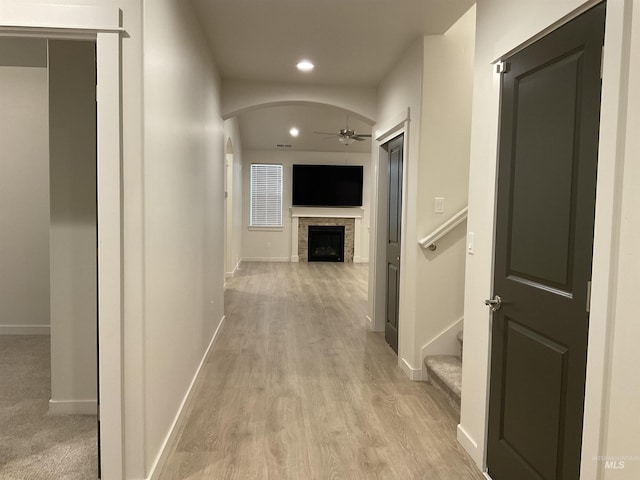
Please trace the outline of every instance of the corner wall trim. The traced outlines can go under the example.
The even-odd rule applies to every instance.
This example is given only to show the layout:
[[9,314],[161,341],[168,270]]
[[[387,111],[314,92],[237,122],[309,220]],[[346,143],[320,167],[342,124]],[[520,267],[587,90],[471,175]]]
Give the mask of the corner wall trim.
[[431,355],[455,355],[459,354],[459,343],[457,337],[458,332],[462,330],[464,318],[462,317],[455,321],[443,330],[421,348],[422,358]]
[[48,414],[53,416],[62,415],[97,415],[97,400],[55,400],[51,399],[49,402],[49,407]]
[[203,368],[212,351],[216,339],[227,316],[223,315],[216,329],[188,388],[174,420],[155,460],[150,470],[149,480],[157,480],[165,464],[171,450],[178,438],[178,436],[186,420],[186,415],[188,407],[193,399],[192,396],[196,390],[194,388],[199,378]]
[[50,325],[0,325],[0,335],[50,335]]
[[482,456],[482,452],[479,451],[477,443],[473,439],[466,431],[462,425],[458,423],[456,437],[458,442],[461,444],[465,451],[469,454],[476,464],[481,471],[484,471],[484,462]]
[[367,319],[369,329],[373,332],[384,332],[384,328],[380,330],[375,330],[375,323],[371,316],[367,315],[366,317],[366,321]]
[[409,379],[413,381],[422,381],[423,379],[422,373],[422,369],[415,369],[402,357],[399,362],[402,369]]
[[231,272],[226,272],[225,274],[225,278],[230,278],[234,277],[239,268],[240,264],[240,261],[238,261],[238,262],[235,266]]
[[401,129],[405,126],[406,122],[410,121],[411,116],[410,107],[407,107],[406,112],[402,112],[385,123],[379,128],[375,130],[374,138],[381,144],[392,138],[392,135],[395,136],[400,133]]

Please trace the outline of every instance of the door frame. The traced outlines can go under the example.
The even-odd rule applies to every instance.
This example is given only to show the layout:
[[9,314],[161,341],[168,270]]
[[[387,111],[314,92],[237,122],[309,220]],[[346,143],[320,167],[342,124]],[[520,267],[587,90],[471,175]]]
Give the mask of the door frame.
[[[631,43],[630,19],[629,13],[632,0],[608,0],[605,30],[605,50],[603,67],[600,132],[598,163],[592,275],[592,290],[587,359],[585,401],[582,444],[581,478],[598,479],[600,463],[593,461],[593,455],[603,455],[604,423],[608,401],[607,387],[610,343],[612,339],[616,286],[611,280],[615,278],[618,247],[617,242],[620,213],[620,201],[625,137],[617,132],[623,131],[626,123],[626,104],[629,48]],[[484,401],[485,422],[482,441],[477,444],[464,428],[465,404],[463,390],[463,407],[461,423],[458,427],[458,439],[486,471],[486,458],[488,402]],[[602,1],[589,0],[570,13],[521,44],[500,55],[488,68],[495,69],[495,65],[516,52],[525,48],[539,38],[567,23]],[[494,115],[489,121],[492,134],[491,157],[497,166],[497,145],[499,118],[500,85],[498,74],[494,73],[493,91]],[[474,372],[487,372],[483,381],[484,393],[483,398],[488,400],[489,384],[489,356],[484,356]],[[492,228],[495,232],[495,184],[497,177],[495,173],[490,188],[494,213]],[[469,231],[473,231],[473,223],[485,222],[480,218],[473,218],[474,211],[470,208]],[[490,298],[493,287],[493,271],[490,267],[491,277],[485,285],[489,288],[485,298]],[[495,239],[490,237],[491,262],[494,257]],[[477,341],[485,341],[490,350],[490,339],[484,335]]]
[[101,464],[102,480],[116,480],[124,477],[122,322],[123,318],[122,287],[122,235],[121,170],[122,166],[121,57],[121,11],[115,7],[51,5],[36,5],[14,0],[6,0],[0,7],[2,14],[0,36],[25,37],[51,39],[90,40],[96,42],[97,98],[97,156],[98,228],[98,299],[99,385]]
[[[407,184],[407,176],[409,141],[409,111],[407,110],[388,126],[375,131],[372,149],[372,183],[375,187],[372,191],[372,197],[371,231],[375,233],[370,236],[370,253],[369,286],[368,290],[370,311],[368,316],[369,326],[372,331],[385,332],[386,310],[386,247],[387,237],[386,227],[388,219],[388,157],[383,145],[400,135],[404,135],[403,148],[402,183],[403,187],[402,196],[402,205],[406,206]],[[401,222],[401,266],[405,259],[407,237],[406,232],[406,208],[403,208]],[[404,275],[401,269],[399,286],[400,290],[400,306],[398,320],[399,331],[402,321],[405,302],[402,301],[405,284]],[[398,340],[398,362],[402,367],[402,353],[405,347],[400,334]]]

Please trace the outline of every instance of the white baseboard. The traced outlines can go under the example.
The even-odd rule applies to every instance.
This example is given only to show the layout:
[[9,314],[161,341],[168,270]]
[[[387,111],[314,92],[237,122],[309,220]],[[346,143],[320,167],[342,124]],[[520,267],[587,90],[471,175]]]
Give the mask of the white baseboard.
[[0,325],[0,335],[50,335],[50,325]]
[[381,329],[377,329],[376,331],[374,320],[368,315],[367,314],[366,318],[369,330],[373,331],[371,332],[376,332],[381,333],[379,332],[384,332],[384,325]]
[[483,454],[478,447],[477,443],[468,433],[460,423],[457,426],[457,435],[456,433],[457,440],[474,461],[480,470],[484,472],[484,465]]
[[426,368],[424,364],[424,360],[427,356],[438,355],[460,355],[460,344],[457,338],[457,333],[463,329],[463,318],[461,318],[442,331],[434,338],[421,348],[421,365],[423,372],[423,378],[427,380],[427,375]]
[[248,262],[267,262],[288,263],[292,260],[288,257],[246,257],[241,261]]
[[422,373],[422,369],[416,369],[411,366],[404,358],[400,358],[400,366],[409,379],[413,381],[421,381],[423,378]]
[[358,257],[354,257],[353,262],[356,263],[369,263],[369,259],[368,258]]
[[299,263],[299,255],[292,255],[290,261],[293,263]]
[[189,386],[168,433],[152,466],[148,480],[157,480],[177,439],[183,425],[186,420],[187,407],[192,400],[191,396],[195,385],[205,364],[211,353],[215,341],[225,320],[224,315],[215,331]]
[[97,415],[97,400],[55,400],[51,399],[49,402],[48,414],[53,416],[62,415]]

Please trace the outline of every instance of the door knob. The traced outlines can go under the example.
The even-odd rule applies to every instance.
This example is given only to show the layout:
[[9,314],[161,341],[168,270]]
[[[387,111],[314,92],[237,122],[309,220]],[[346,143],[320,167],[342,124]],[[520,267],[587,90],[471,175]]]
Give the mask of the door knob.
[[499,295],[495,295],[493,299],[488,299],[484,301],[485,305],[489,306],[492,312],[495,312],[500,309],[500,308],[502,304],[502,300],[500,296]]

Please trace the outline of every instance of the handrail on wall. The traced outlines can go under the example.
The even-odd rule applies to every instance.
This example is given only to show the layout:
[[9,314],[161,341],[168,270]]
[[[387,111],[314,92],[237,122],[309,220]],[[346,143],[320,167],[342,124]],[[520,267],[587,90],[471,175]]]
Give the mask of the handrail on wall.
[[423,248],[427,248],[432,251],[435,251],[437,247],[436,242],[442,238],[450,232],[467,218],[468,207],[465,207],[450,219],[430,234],[418,241],[419,245]]

